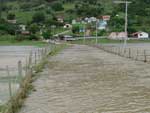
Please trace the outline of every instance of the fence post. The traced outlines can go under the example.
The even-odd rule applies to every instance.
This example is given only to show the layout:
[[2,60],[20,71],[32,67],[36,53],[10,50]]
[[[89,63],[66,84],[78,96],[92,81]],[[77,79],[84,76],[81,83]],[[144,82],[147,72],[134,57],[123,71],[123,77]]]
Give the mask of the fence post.
[[12,97],[12,91],[11,80],[9,68],[10,67],[6,66],[7,75],[9,80],[9,85],[8,83],[9,87],[9,95],[11,99]]
[[40,49],[38,47],[38,60],[40,60]]
[[131,48],[129,48],[129,58],[131,58]]
[[26,57],[26,61],[25,68],[25,77],[28,73],[28,65],[29,67],[28,62],[28,57]]
[[32,50],[29,57],[29,69],[31,65],[32,67]]
[[22,62],[20,61],[18,61],[18,72],[20,83],[22,79],[23,78],[22,71]]
[[37,63],[37,53],[35,51],[35,66]]
[[146,50],[144,50],[144,62],[147,62]]
[[122,56],[126,57],[126,48],[124,48],[124,54],[123,52],[124,55]]
[[139,52],[138,48],[137,51],[136,60],[138,60]]

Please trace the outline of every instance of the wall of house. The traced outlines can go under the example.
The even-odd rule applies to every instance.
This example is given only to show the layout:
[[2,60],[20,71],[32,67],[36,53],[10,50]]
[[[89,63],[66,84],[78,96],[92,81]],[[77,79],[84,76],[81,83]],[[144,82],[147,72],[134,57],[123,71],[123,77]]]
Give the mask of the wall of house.
[[138,38],[149,38],[149,35],[148,34],[143,32],[144,33],[139,33],[138,36]]

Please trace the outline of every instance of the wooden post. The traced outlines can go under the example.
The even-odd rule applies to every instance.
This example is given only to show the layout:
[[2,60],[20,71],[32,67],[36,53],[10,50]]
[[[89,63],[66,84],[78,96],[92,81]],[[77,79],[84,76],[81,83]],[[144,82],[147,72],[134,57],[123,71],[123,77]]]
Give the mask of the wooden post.
[[131,48],[129,48],[129,58],[131,58]]
[[35,51],[35,66],[37,63],[37,53]]
[[25,71],[25,77],[28,73],[28,57],[26,58]]
[[139,52],[138,48],[137,51],[136,60],[138,60]]
[[118,55],[120,55],[120,46],[119,48]]
[[12,97],[12,89],[11,82],[11,78],[10,73],[8,65],[6,68],[7,74],[9,81],[8,88],[9,86],[9,95],[11,99]]
[[124,57],[126,57],[126,48],[124,48]]
[[22,72],[22,62],[20,60],[18,63],[18,71],[19,79],[20,83],[23,77]]
[[146,50],[144,50],[144,62],[147,62]]
[[29,67],[32,66],[32,53],[31,51],[29,58]]
[[40,49],[38,47],[38,60],[40,60]]

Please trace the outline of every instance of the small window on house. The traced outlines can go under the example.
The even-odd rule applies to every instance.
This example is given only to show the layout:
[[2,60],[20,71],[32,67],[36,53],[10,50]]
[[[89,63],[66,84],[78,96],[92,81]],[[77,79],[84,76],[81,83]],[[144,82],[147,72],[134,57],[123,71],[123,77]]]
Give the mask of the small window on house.
[[141,33],[140,36],[143,36]]

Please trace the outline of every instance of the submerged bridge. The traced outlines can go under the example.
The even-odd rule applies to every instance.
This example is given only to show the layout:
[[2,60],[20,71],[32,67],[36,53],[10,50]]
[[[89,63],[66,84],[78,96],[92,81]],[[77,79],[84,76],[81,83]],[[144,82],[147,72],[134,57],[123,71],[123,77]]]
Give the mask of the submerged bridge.
[[35,90],[29,95],[19,113],[149,113],[150,111],[150,65],[143,62],[136,61],[113,54],[94,47],[90,47],[85,45],[72,45],[61,52],[55,56],[49,58],[48,63],[43,71],[44,72],[39,73],[40,76],[35,81],[33,84]]

